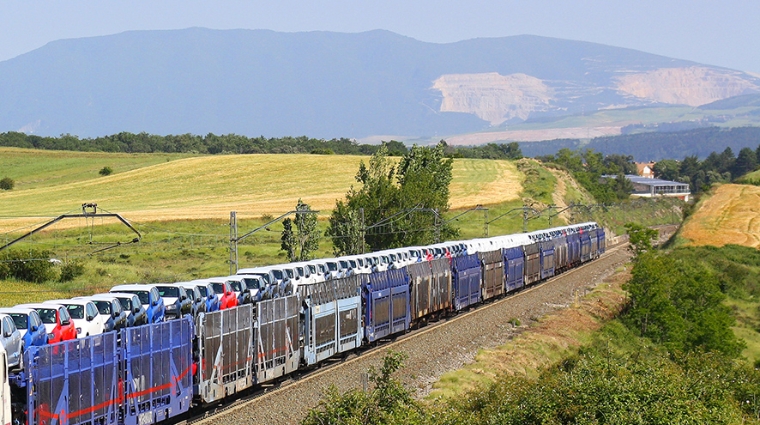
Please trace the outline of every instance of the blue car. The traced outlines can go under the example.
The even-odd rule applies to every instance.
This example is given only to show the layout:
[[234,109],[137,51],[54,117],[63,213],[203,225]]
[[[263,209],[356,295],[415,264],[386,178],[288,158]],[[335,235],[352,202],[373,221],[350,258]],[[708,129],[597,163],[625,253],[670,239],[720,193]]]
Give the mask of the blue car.
[[118,285],[110,289],[110,292],[117,293],[132,293],[138,296],[140,301],[147,313],[148,323],[157,323],[165,321],[165,307],[164,302],[156,286],[148,284],[130,284],[126,285]]
[[33,346],[42,346],[48,344],[48,339],[44,325],[37,311],[33,309],[17,307],[12,308],[0,308],[0,313],[9,315],[12,319],[16,327],[21,333],[23,341],[23,346],[26,348]]
[[209,281],[205,280],[197,280],[189,282],[196,285],[201,294],[205,299],[206,307],[205,311],[208,312],[218,311],[220,308],[220,300],[218,296],[215,292]]

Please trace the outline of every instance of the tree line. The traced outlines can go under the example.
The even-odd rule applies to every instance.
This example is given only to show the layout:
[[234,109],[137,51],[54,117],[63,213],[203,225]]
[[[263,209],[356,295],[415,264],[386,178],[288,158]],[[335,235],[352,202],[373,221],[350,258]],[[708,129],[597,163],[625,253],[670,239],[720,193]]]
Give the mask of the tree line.
[[574,150],[585,148],[589,148],[606,155],[611,154],[631,155],[636,161],[641,162],[680,158],[687,155],[693,155],[701,159],[705,158],[717,147],[731,147],[735,153],[746,147],[755,148],[760,142],[760,127],[747,127],[729,128],[709,127],[691,130],[666,132],[646,132],[635,134],[599,137],[590,140],[572,139],[562,139],[539,142],[520,142],[520,147],[526,156],[534,157],[553,154],[563,148]]
[[[588,191],[598,203],[611,203],[628,198],[633,189],[632,183],[625,178],[625,174],[636,174],[637,170],[632,156],[613,154],[605,156],[601,152],[596,152],[591,149],[577,150],[571,150],[567,148],[563,148],[553,155],[540,156],[536,158],[547,164],[556,164],[570,171],[576,181]],[[616,178],[602,179],[602,175],[614,175]]]
[[713,183],[734,181],[757,168],[760,161],[760,143],[755,150],[748,147],[742,148],[736,157],[730,147],[726,147],[722,153],[711,152],[704,161],[700,161],[696,155],[687,156],[681,161],[668,159],[657,162],[654,166],[655,176],[666,180],[677,181],[690,184],[691,193],[698,193],[708,190]]
[[[122,132],[117,134],[93,138],[80,138],[74,135],[66,134],[56,137],[46,137],[16,132],[0,133],[0,146],[48,150],[61,150],[95,152],[132,153],[180,153],[203,154],[331,154],[348,155],[373,155],[381,146],[377,144],[362,144],[349,138],[320,139],[303,136],[274,138],[258,137],[249,137],[235,134],[217,135],[210,133],[204,136],[188,134],[162,136],[145,133]],[[460,158],[505,159],[522,159],[522,153],[517,142],[501,144],[492,143],[484,146],[460,147],[445,146],[445,155]],[[402,156],[410,150],[403,142],[392,140],[385,143],[389,156]]]

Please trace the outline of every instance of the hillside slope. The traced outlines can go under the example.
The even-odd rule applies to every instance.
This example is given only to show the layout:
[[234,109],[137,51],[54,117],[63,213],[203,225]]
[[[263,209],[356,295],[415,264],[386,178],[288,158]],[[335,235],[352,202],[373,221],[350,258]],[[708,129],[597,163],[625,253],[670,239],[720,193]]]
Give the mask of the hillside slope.
[[538,117],[587,113],[601,109],[669,104],[699,105],[758,91],[760,79],[746,73],[604,45],[532,36],[475,39],[447,44],[426,43],[385,31],[346,34],[325,32],[283,33],[260,30],[213,30],[194,28],[184,30],[127,32],[116,35],[58,41],[0,64],[0,131],[18,130],[42,135],[75,134],[81,136],[96,136],[124,131],[175,134],[237,133],[252,136],[308,135],[314,137],[431,137],[482,130]]
[[747,185],[725,184],[717,187],[710,196],[706,197],[697,206],[697,210],[684,224],[678,235],[693,245],[705,245],[722,246],[728,244],[737,244],[756,248],[760,248],[760,187]]
[[[232,209],[250,215],[272,214],[276,216],[293,208],[299,198],[327,215],[352,184],[360,161],[367,161],[369,157],[349,156],[294,155],[233,155],[192,157],[165,162],[162,155],[156,157],[163,162],[155,164],[143,164],[145,156],[135,156],[134,161],[145,166],[100,178],[95,171],[108,162],[111,154],[80,153],[83,158],[97,157],[99,162],[75,181],[70,181],[73,177],[61,180],[59,184],[0,192],[0,217],[19,217],[0,220],[0,230],[7,230],[39,221],[39,215],[54,216],[79,208],[83,202],[93,202],[110,211],[117,212],[137,221],[165,221],[183,219],[227,219]],[[467,208],[480,204],[497,203],[518,199],[521,189],[521,177],[513,162],[504,161],[456,159],[454,165],[450,204],[452,208]],[[54,153],[29,151],[27,161],[41,167],[52,162]],[[33,174],[17,180],[18,187],[32,186],[29,182],[35,179]],[[116,159],[129,156],[116,154]],[[68,153],[73,158],[80,154]]]

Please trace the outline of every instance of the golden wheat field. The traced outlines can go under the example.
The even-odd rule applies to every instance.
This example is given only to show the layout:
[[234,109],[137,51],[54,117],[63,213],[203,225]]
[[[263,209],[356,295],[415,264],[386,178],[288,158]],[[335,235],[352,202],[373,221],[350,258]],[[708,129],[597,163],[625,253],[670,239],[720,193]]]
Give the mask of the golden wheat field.
[[682,237],[689,240],[692,245],[707,245],[722,246],[728,244],[735,244],[760,248],[760,187],[747,185],[727,184],[718,187],[710,197],[703,200],[696,211],[685,224],[681,232]]
[[[70,212],[78,212],[82,203],[95,202],[102,209],[120,214],[130,220],[143,221],[161,221],[185,219],[228,219],[231,210],[238,211],[242,215],[279,215],[293,208],[299,198],[326,215],[334,207],[336,199],[341,199],[352,184],[361,160],[368,161],[368,157],[348,156],[287,155],[227,155],[184,158],[115,173],[106,177],[97,176],[50,186],[0,192],[0,231],[6,231],[39,222],[42,217],[51,217]],[[454,165],[450,202],[453,209],[517,199],[521,190],[521,175],[512,162],[505,161],[456,159]]]

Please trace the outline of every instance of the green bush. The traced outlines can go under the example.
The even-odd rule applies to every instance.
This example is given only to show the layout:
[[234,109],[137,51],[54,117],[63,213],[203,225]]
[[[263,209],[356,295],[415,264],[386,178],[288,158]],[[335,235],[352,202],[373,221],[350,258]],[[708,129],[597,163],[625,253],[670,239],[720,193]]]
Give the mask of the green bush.
[[732,357],[737,357],[745,345],[736,337],[731,328],[736,323],[729,308],[722,303],[725,298],[725,285],[714,271],[701,261],[687,261],[680,257],[680,250],[675,250],[668,254],[649,251],[638,256],[632,271],[632,279],[623,286],[630,294],[630,307],[622,319],[629,327],[640,335],[647,337],[673,351],[687,351],[700,350],[720,352]]
[[5,190],[11,190],[15,187],[15,182],[12,178],[8,177],[3,177],[5,178],[0,179],[0,189]]
[[336,153],[332,150],[327,148],[316,148],[318,149],[314,149],[309,153],[313,154],[318,155],[333,155]]
[[[8,251],[0,254],[0,260],[5,266],[6,278],[13,278],[24,281],[36,283],[41,283],[55,278],[54,264],[50,262],[51,252],[44,250],[32,250],[22,252],[16,251]],[[1,269],[0,273],[3,273]]]
[[752,415],[753,406],[737,403],[752,399],[748,393],[759,375],[750,370],[735,367],[732,362],[718,354],[692,353],[673,361],[667,352],[642,339],[638,339],[616,321],[606,327],[590,346],[582,348],[579,354],[567,357],[534,379],[523,376],[501,376],[493,383],[470,392],[441,406],[436,406],[427,412],[428,423],[437,424],[663,424],[684,423],[743,423],[742,413]]
[[84,274],[85,270],[84,263],[78,260],[74,260],[65,263],[61,268],[59,280],[61,282],[67,282],[72,280]]
[[104,166],[99,172],[100,175],[103,176],[107,176],[113,173],[113,169],[111,167],[107,166]]
[[311,410],[302,422],[303,425],[342,424],[363,425],[376,425],[398,423],[408,423],[408,415],[422,411],[413,399],[411,393],[392,375],[402,367],[406,356],[402,353],[389,351],[384,358],[383,365],[379,371],[371,367],[369,373],[369,382],[373,384],[373,388],[367,392],[357,389],[351,390],[341,395],[333,385],[326,392],[325,397],[315,409]]

